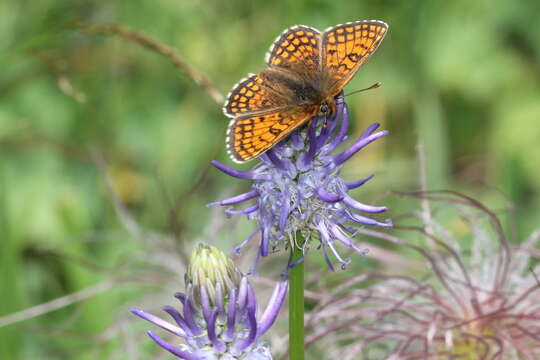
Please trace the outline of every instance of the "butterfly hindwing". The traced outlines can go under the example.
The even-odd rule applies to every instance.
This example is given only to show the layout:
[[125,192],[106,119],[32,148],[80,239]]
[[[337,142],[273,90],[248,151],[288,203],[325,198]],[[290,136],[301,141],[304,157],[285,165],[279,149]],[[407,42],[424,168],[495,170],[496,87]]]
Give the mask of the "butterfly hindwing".
[[321,38],[319,30],[303,25],[298,25],[285,30],[274,42],[266,56],[266,61],[269,66],[274,67],[278,67],[291,69],[300,66],[312,71],[318,71],[320,62],[320,44]]
[[383,39],[388,28],[387,24],[381,21],[371,20],[373,21],[360,21],[343,24],[327,29],[323,35],[323,69],[326,71],[331,82],[331,91],[332,95],[339,92],[348,82],[354,75],[359,68],[366,62],[369,57],[377,48]]
[[231,120],[227,134],[227,147],[232,159],[237,162],[245,162],[258,156],[266,151],[299,126],[305,122],[314,115],[311,113],[294,111],[290,109],[284,109],[264,113],[243,115]]

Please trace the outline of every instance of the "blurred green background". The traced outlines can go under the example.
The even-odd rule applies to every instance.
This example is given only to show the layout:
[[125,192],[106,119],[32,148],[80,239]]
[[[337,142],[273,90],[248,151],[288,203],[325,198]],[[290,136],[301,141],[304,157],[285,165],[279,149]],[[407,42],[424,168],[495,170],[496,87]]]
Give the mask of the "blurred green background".
[[[1,0],[0,4],[0,317],[65,296],[67,305],[43,315],[18,313],[27,320],[0,327],[0,359],[132,359],[169,358],[146,340],[143,330],[149,327],[127,314],[133,304],[149,310],[173,303],[172,292],[182,287],[183,262],[194,241],[205,240],[226,250],[242,240],[254,227],[250,223],[224,220],[220,210],[207,209],[204,204],[247,189],[248,184],[232,180],[208,165],[213,158],[232,165],[224,150],[224,134],[228,121],[214,100],[166,58],[131,41],[102,33],[83,31],[77,24],[117,24],[130,27],[174,48],[195,69],[205,74],[224,95],[245,74],[261,70],[266,49],[284,28],[301,23],[321,29],[343,22],[364,19],[381,19],[390,24],[389,32],[379,50],[346,88],[349,92],[382,81],[383,88],[349,97],[355,136],[373,121],[392,133],[357,156],[345,166],[344,177],[351,180],[376,172],[376,179],[354,193],[362,201],[389,204],[391,217],[417,206],[389,192],[419,190],[419,171],[416,144],[420,138],[425,147],[428,189],[458,189],[501,210],[509,230],[518,242],[537,227],[540,214],[540,144],[540,3],[536,1],[345,1],[190,1],[186,0],[124,1]],[[281,264],[267,266],[277,278]],[[112,194],[105,179],[109,178],[116,197]]]

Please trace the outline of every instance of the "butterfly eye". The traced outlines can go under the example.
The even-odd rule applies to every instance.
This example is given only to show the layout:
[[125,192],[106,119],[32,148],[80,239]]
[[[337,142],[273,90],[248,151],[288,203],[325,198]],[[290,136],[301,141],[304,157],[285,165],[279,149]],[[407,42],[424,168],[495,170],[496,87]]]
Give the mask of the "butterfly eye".
[[319,114],[320,116],[324,116],[329,115],[330,111],[330,109],[327,103],[323,103],[322,105],[321,103],[319,110]]

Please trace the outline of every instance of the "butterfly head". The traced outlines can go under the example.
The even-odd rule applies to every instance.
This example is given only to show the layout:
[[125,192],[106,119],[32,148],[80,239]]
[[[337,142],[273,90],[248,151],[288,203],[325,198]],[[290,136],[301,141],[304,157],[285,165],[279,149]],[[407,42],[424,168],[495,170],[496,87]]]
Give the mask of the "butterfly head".
[[336,97],[332,96],[322,101],[318,107],[318,110],[316,115],[323,117],[329,118],[333,116],[336,112],[336,109],[337,101],[341,101],[343,100],[342,96],[342,92],[335,96]]
[[330,117],[330,116],[333,112],[332,111],[329,103],[325,101],[320,105],[318,113],[319,116]]

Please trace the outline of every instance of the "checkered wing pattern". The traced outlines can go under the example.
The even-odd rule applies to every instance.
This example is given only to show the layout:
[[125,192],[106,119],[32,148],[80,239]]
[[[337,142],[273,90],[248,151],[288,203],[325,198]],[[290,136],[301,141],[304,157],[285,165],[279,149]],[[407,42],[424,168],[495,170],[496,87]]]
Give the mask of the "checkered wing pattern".
[[291,69],[302,67],[306,70],[318,71],[320,62],[320,44],[321,38],[319,30],[303,25],[298,25],[284,31],[274,42],[266,56],[266,61],[269,66]]
[[367,60],[372,53],[376,50],[386,34],[388,27],[386,23],[379,21],[373,20],[371,21],[360,21],[343,24],[327,29],[323,36],[323,69],[327,72],[330,83],[331,95],[336,95],[347,84],[357,71]]
[[313,87],[310,94],[314,99],[327,99],[339,93],[360,67],[377,48],[384,37],[388,27],[384,22],[372,20],[348,23],[329,28],[322,34],[317,30],[307,26],[295,26],[284,31],[276,40],[267,54],[266,62],[270,68],[240,81],[230,93],[224,107],[224,113],[232,118],[227,133],[227,147],[232,159],[238,162],[244,162],[259,156],[318,113],[321,103],[315,100],[308,107],[298,102],[298,84],[309,84]]
[[227,140],[228,151],[232,159],[238,162],[244,162],[255,158],[269,149],[299,126],[303,124],[315,114],[317,108],[313,108],[313,113],[295,111],[294,109],[279,110],[266,113],[253,114],[243,115],[232,120],[229,126]]
[[233,117],[246,113],[266,110],[277,107],[270,93],[268,87],[263,84],[263,79],[257,75],[252,74],[235,85],[229,94],[223,109],[226,116]]

